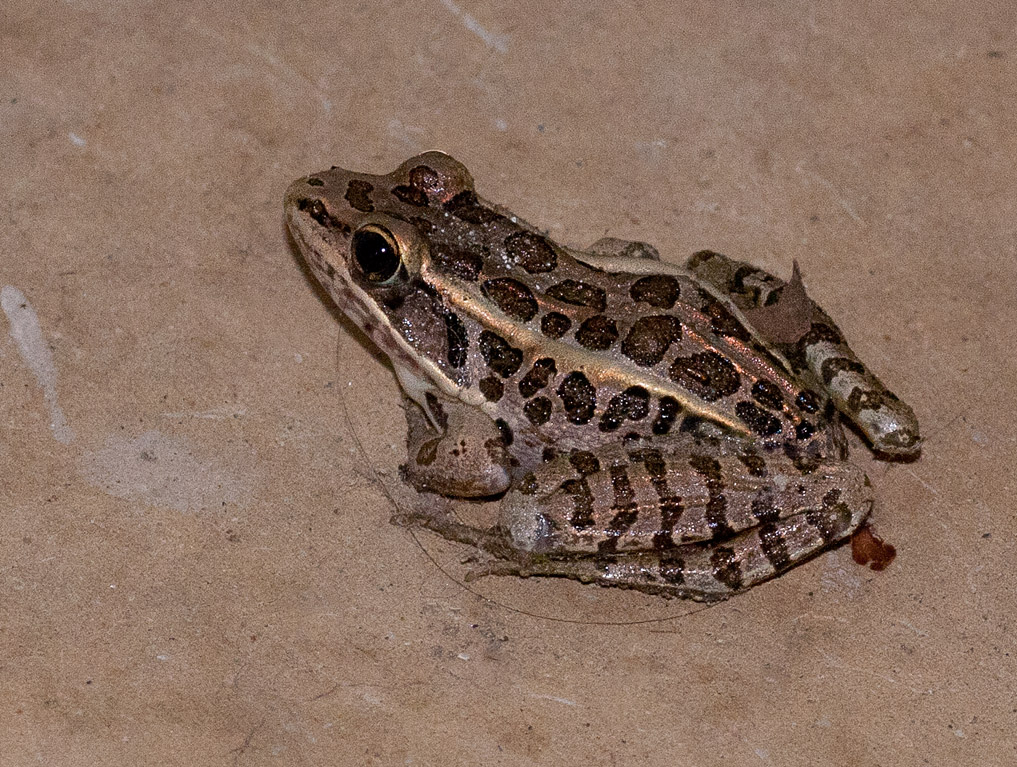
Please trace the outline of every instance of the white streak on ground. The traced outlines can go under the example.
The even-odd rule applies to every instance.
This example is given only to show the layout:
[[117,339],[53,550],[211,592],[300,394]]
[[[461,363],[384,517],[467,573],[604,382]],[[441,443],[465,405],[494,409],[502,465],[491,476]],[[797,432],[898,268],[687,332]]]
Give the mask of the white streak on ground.
[[487,46],[503,54],[507,53],[507,36],[493,33],[487,30],[471,15],[463,10],[452,0],[440,0],[441,4],[454,15],[460,18],[467,30],[480,37]]
[[247,408],[238,408],[225,407],[202,411],[189,411],[167,412],[160,413],[163,418],[178,419],[188,418],[220,420],[243,417],[247,412]]
[[56,389],[57,373],[52,354],[42,332],[37,315],[22,292],[16,287],[8,285],[0,289],[0,305],[9,323],[9,333],[16,345],[24,363],[31,370],[43,392],[45,402],[50,414],[50,427],[55,439],[63,444],[69,444],[74,438],[74,431],[68,423],[58,402]]
[[798,173],[802,174],[815,181],[825,188],[833,199],[842,207],[852,220],[859,224],[866,225],[866,223],[855,211],[853,207],[834,185],[834,184],[825,178],[799,165],[795,169]]
[[570,699],[544,694],[539,694],[531,693],[530,697],[537,699],[546,700],[559,703],[570,706],[575,706],[577,705],[576,701]]

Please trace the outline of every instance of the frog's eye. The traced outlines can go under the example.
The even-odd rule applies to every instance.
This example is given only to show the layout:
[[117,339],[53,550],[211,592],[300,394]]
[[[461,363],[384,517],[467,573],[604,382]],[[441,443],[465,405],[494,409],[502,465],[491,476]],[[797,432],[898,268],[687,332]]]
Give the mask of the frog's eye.
[[399,272],[402,260],[399,244],[393,233],[381,226],[370,224],[362,227],[353,234],[350,247],[354,262],[366,281],[377,284],[391,283]]

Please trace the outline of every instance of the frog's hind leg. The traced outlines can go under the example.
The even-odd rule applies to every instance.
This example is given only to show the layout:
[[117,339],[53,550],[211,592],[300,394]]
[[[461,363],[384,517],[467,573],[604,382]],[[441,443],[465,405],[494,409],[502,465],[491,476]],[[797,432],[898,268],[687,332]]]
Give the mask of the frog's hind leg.
[[707,602],[719,601],[774,577],[807,559],[850,534],[870,511],[870,500],[863,509],[851,509],[843,502],[831,502],[804,514],[782,519],[748,530],[725,541],[685,545],[662,551],[628,552],[595,557],[563,560],[547,557],[492,562],[485,569],[473,571],[471,577],[486,575],[550,576],[567,577],[586,583],[627,588],[668,597],[686,598]]
[[825,311],[807,296],[796,265],[791,281],[786,282],[761,269],[710,251],[700,251],[688,259],[687,269],[733,302],[757,332],[778,349],[798,369],[808,368],[828,393],[839,411],[846,415],[863,433],[876,451],[891,456],[911,456],[918,451],[920,443],[919,427],[913,411],[886,387],[852,351],[838,327]]

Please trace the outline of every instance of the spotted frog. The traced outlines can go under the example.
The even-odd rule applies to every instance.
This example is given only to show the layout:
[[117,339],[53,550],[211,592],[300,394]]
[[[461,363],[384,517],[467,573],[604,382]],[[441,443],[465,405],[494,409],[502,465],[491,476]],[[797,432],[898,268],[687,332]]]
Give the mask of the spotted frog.
[[419,490],[448,497],[499,499],[499,522],[490,528],[464,525],[439,502],[398,518],[490,553],[484,573],[557,576],[700,600],[719,600],[778,574],[853,533],[867,517],[875,499],[866,475],[848,461],[841,420],[852,422],[880,457],[905,458],[918,454],[920,439],[916,416],[853,354],[833,320],[806,295],[797,268],[789,281],[711,251],[695,252],[682,267],[663,261],[649,244],[605,239],[582,251],[559,245],[525,221],[477,196],[469,170],[446,153],[428,152],[409,159],[389,175],[371,175],[334,168],[294,181],[284,200],[288,227],[311,271],[339,306],[389,357],[407,399],[409,457],[402,475]]

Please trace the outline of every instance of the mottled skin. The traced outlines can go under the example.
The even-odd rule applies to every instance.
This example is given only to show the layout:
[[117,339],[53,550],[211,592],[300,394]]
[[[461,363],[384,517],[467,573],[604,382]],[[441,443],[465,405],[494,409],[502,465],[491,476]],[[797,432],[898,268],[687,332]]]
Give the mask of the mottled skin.
[[313,272],[337,303],[390,357],[405,394],[420,406],[409,411],[409,460],[404,474],[418,489],[459,497],[502,496],[500,524],[491,530],[465,527],[442,512],[415,512],[401,518],[485,549],[498,559],[487,572],[561,576],[675,596],[715,600],[763,581],[852,533],[865,518],[874,502],[867,478],[846,459],[839,417],[851,420],[879,454],[902,458],[916,454],[920,443],[916,418],[853,354],[833,321],[807,297],[797,274],[788,284],[758,269],[707,251],[696,253],[684,269],[662,261],[650,245],[605,238],[583,253],[560,246],[508,212],[477,198],[469,172],[449,155],[433,151],[410,159],[389,175],[356,174],[337,167],[293,182],[284,203],[290,230]]

